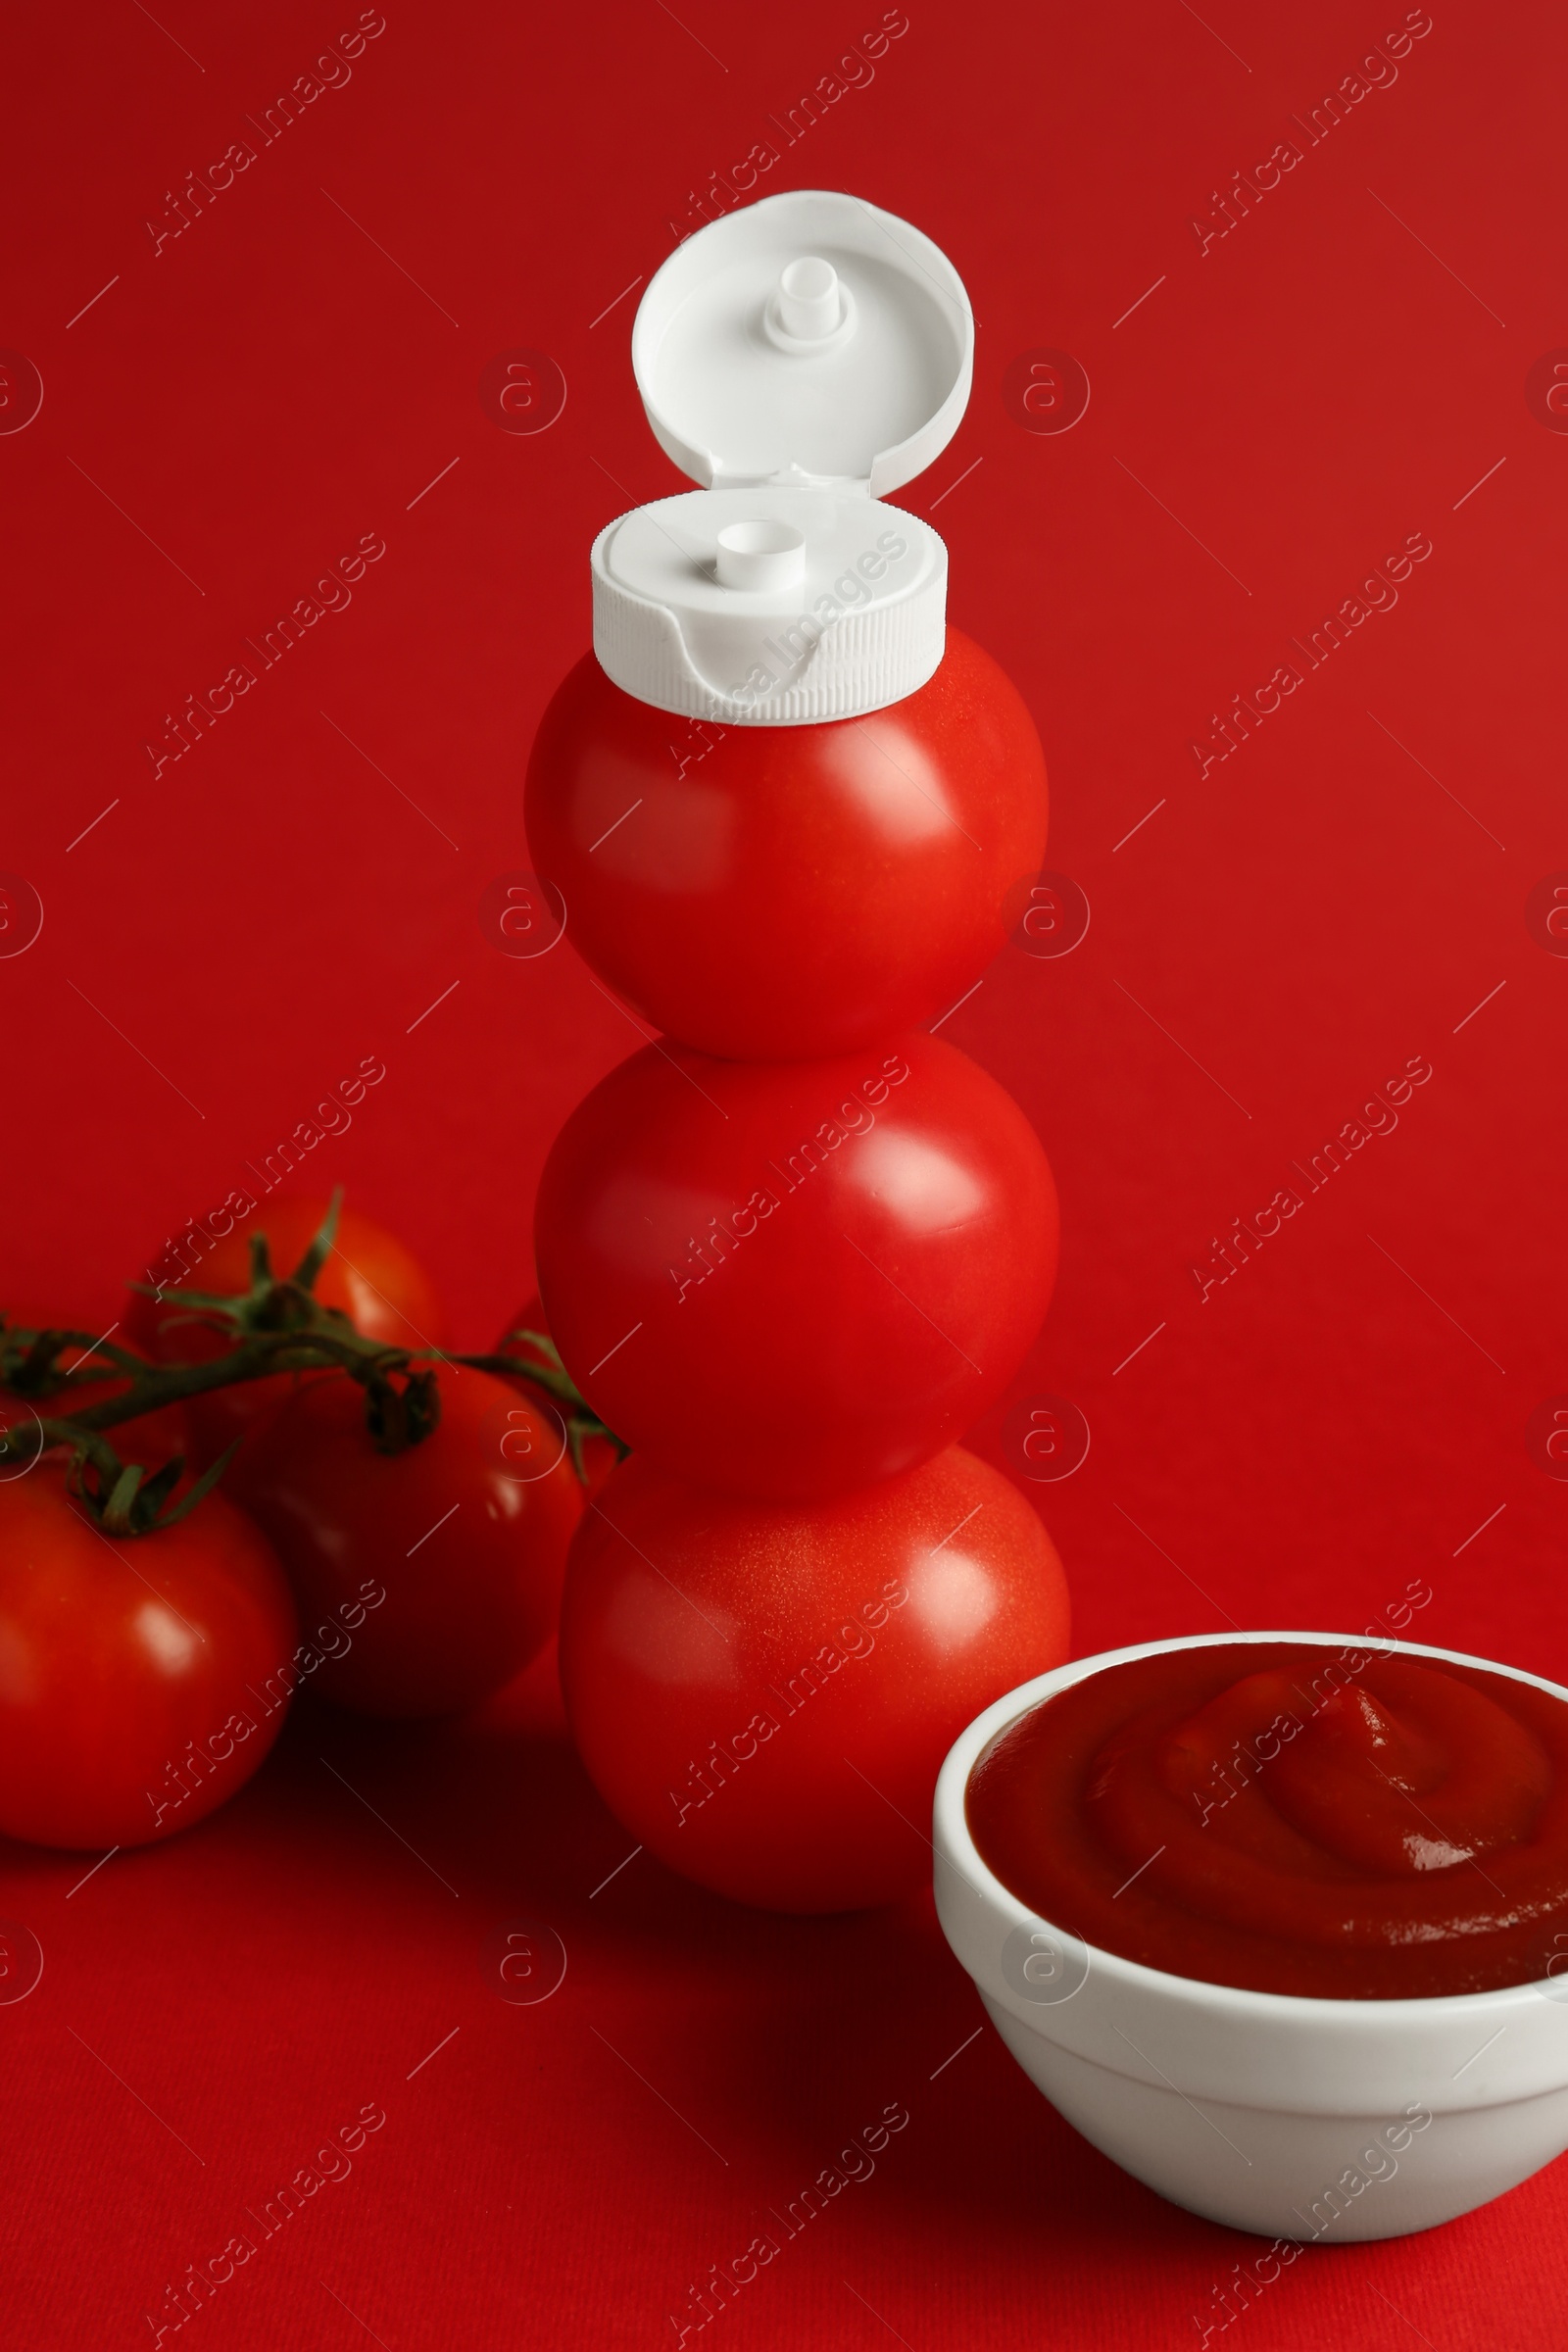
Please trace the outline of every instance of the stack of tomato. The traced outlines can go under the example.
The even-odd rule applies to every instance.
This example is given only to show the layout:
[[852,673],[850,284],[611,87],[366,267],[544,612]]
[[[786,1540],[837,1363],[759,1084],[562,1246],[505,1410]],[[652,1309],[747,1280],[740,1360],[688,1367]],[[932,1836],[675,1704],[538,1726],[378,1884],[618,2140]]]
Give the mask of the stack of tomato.
[[972,1060],[932,1034],[1003,945],[1044,853],[1048,790],[1038,738],[1017,693],[981,649],[950,630],[945,661],[925,687],[874,714],[815,725],[704,728],[701,758],[671,758],[669,714],[618,691],[591,657],[568,677],[544,719],[529,767],[527,820],[534,856],[589,962],[664,1035],[612,1072],[567,1121],[543,1173],[535,1236],[542,1297],[564,1362],[593,1409],[631,1446],[573,1539],[562,1621],[562,1675],[572,1729],[588,1772],[630,1835],[681,1872],[724,1893],[783,1909],[823,1910],[894,1899],[927,1876],[930,1794],[945,1748],[979,1707],[1066,1655],[1067,1602],[1058,1558],[1033,1511],[1008,1481],[954,1443],[1008,1384],[1043,1320],[1054,1275],[1058,1214],[1049,1163],[1020,1110]]

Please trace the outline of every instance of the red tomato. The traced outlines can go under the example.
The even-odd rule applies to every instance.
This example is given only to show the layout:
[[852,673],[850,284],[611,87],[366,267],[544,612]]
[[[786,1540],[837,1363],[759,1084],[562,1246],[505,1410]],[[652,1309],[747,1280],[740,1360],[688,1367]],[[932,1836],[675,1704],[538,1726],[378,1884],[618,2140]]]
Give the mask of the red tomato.
[[[66,1348],[56,1360],[62,1368],[80,1371],[102,1367],[107,1377],[100,1381],[89,1381],[45,1399],[27,1399],[0,1387],[0,1420],[8,1426],[30,1427],[29,1408],[44,1417],[71,1417],[107,1398],[125,1383],[105,1358],[95,1357],[89,1348]],[[190,1455],[191,1443],[181,1407],[172,1404],[116,1426],[104,1434],[125,1463],[137,1462],[150,1474],[162,1468],[174,1454]],[[37,1331],[60,1324],[61,1318],[24,1305],[5,1308],[7,1324]],[[111,1336],[117,1345],[131,1345],[118,1328]]]
[[[534,1295],[509,1320],[496,1343],[494,1352],[514,1359],[520,1371],[514,1384],[548,1418],[552,1413],[559,1418],[564,1409],[557,1399],[525,1375],[530,1361],[540,1360],[515,1335],[527,1330],[552,1338],[541,1300]],[[591,1500],[601,1492],[621,1457],[613,1442],[608,1437],[588,1436],[582,1444],[583,1484],[586,1498]]]
[[[205,1362],[227,1350],[229,1341],[209,1326],[182,1320],[181,1290],[240,1296],[250,1289],[249,1235],[258,1229],[268,1236],[273,1274],[292,1275],[327,1212],[325,1200],[292,1200],[265,1201],[248,1220],[215,1243],[185,1276],[167,1286],[161,1302],[134,1293],[125,1319],[134,1344],[162,1362]],[[343,1309],[363,1335],[415,1349],[442,1344],[442,1315],[429,1276],[399,1240],[373,1222],[345,1206],[340,1215],[335,1244],[317,1280],[314,1294],[323,1304]],[[317,1375],[280,1375],[192,1399],[184,1407],[195,1459],[204,1467],[235,1440],[264,1427],[301,1384]]]
[[261,1534],[220,1494],[210,1494],[178,1524],[143,1537],[108,1539],[67,1495],[62,1471],[48,1462],[0,1485],[0,1832],[31,1842],[93,1849],[147,1844],[192,1825],[235,1792],[267,1754],[286,1713],[297,1635],[292,1601],[276,1559]]
[[740,1900],[787,1911],[836,1910],[899,1899],[929,1879],[928,1830],[937,1769],[962,1727],[999,1694],[1066,1658],[1069,1603],[1057,1554],[1030,1505],[1001,1474],[956,1446],[902,1479],[809,1509],[743,1502],[697,1490],[631,1456],[585,1518],[571,1554],[563,1618],[561,1670],[572,1730],[591,1778],[629,1835],[686,1877]]
[[578,1105],[550,1152],[537,1205],[537,1264],[552,1330],[576,1385],[616,1435],[678,1473],[729,1491],[786,1498],[833,1494],[906,1470],[960,1435],[1004,1388],[1036,1334],[1049,1302],[1056,1258],[1057,1208],[1051,1171],[1032,1129],[1004,1090],[958,1051],[916,1033],[895,1048],[816,1064],[735,1064],[655,1045],[622,1063]]
[[1017,691],[980,647],[950,626],[943,665],[913,696],[868,716],[808,726],[730,727],[672,716],[619,692],[590,656],[568,675],[544,716],[529,763],[525,820],[537,868],[564,896],[570,932],[587,960],[656,1026],[716,1055],[795,1059],[842,1054],[937,1016],[960,997],[1000,950],[1045,851],[1048,794],[1039,737]]
[[[537,1653],[555,1629],[567,1545],[583,1507],[581,1487],[567,1454],[560,1419],[536,1411],[507,1383],[475,1370],[441,1370],[441,1423],[423,1442],[392,1456],[375,1451],[366,1428],[363,1390],[343,1375],[306,1383],[230,1473],[232,1491],[272,1540],[293,1586],[305,1630],[327,1653],[316,1681],[322,1694],[358,1712],[392,1717],[436,1715],[461,1710],[502,1687]],[[348,1639],[332,1639],[333,1624],[348,1624]]]

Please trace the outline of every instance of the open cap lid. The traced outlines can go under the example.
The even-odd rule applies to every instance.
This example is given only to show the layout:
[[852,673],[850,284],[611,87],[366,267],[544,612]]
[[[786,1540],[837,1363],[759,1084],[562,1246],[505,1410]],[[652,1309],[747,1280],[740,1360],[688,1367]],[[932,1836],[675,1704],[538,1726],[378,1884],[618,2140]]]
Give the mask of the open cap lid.
[[657,271],[639,306],[632,337],[633,368],[653,432],[674,463],[704,489],[768,484],[857,490],[878,499],[920,473],[947,447],[964,413],[972,377],[973,318],[962,280],[941,250],[917,228],[860,199],[842,193],[789,190],[738,210],[690,236]]

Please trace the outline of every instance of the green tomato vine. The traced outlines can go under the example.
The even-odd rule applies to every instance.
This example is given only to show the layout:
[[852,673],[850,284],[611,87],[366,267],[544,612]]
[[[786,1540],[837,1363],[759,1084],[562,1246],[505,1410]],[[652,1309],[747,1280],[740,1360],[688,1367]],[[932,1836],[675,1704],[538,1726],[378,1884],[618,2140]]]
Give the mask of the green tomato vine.
[[[224,1352],[202,1362],[152,1362],[104,1339],[64,1327],[27,1328],[0,1314],[0,1386],[27,1414],[0,1429],[0,1472],[15,1477],[53,1448],[70,1448],[70,1488],[109,1535],[144,1535],[182,1519],[213,1490],[232,1458],[238,1440],[183,1494],[176,1495],[185,1460],[179,1453],[150,1474],[143,1464],[123,1461],[105,1433],[167,1406],[279,1373],[338,1372],[358,1381],[365,1393],[365,1421],[375,1450],[392,1455],[424,1441],[440,1422],[441,1398],[437,1367],[445,1363],[529,1381],[560,1404],[576,1474],[585,1478],[583,1446],[600,1437],[626,1450],[587,1407],[548,1336],[526,1330],[508,1335],[518,1353],[458,1354],[394,1347],[362,1335],[344,1311],[318,1300],[314,1288],[334,1242],[343,1197],[339,1188],[307,1250],[290,1275],[274,1275],[265,1232],[250,1236],[250,1290],[234,1296],[181,1289],[165,1332],[188,1323],[219,1332],[232,1343]],[[119,1383],[111,1394],[73,1410],[73,1392],[103,1388],[106,1377]],[[160,1295],[140,1283],[130,1287],[155,1299]]]

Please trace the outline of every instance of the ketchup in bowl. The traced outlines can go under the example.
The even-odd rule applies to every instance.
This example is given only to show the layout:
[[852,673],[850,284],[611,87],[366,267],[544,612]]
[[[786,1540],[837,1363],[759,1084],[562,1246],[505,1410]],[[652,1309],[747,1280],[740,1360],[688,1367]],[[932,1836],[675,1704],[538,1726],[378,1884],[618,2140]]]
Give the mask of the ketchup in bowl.
[[1094,1673],[1016,1719],[985,1750],[967,1781],[966,1821],[979,1855],[1016,1898],[1086,1942],[1173,1975],[1277,1993],[1363,2000],[1461,1994],[1531,1983],[1568,1969],[1568,1704],[1544,1690],[1488,1670],[1398,1653],[1244,1641],[1137,1657]]

